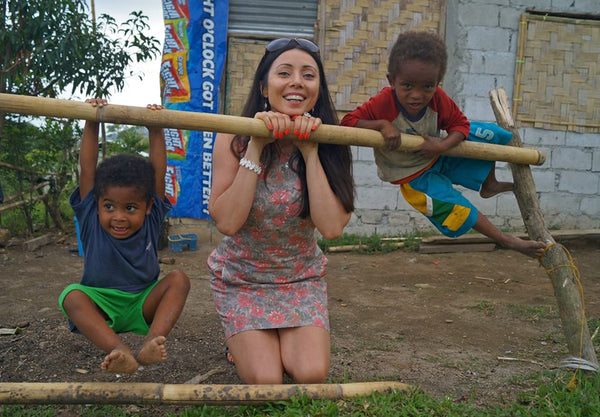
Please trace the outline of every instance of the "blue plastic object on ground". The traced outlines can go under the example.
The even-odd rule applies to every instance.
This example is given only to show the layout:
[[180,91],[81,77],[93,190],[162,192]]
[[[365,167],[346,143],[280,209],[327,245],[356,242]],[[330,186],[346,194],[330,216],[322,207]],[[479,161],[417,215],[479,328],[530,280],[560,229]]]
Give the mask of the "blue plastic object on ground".
[[186,249],[192,251],[197,249],[197,235],[194,233],[186,233],[184,234],[175,234],[169,235],[168,239],[169,243],[169,249],[173,252],[182,252]]

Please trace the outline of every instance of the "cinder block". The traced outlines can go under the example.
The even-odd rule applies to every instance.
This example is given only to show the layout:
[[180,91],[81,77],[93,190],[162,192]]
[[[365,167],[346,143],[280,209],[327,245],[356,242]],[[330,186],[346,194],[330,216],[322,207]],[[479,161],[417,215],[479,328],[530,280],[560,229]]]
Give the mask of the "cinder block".
[[33,251],[39,248],[48,244],[52,242],[52,237],[49,233],[45,235],[41,236],[30,240],[23,243],[24,247],[27,251]]
[[591,169],[592,165],[592,154],[581,148],[570,148],[564,147],[558,152],[553,152],[551,160],[552,166],[555,170],[559,168],[582,171]]
[[572,193],[580,194],[596,195],[599,188],[599,179],[596,173],[576,171],[565,171],[560,174],[558,186],[558,191],[566,191]]
[[7,229],[0,229],[0,247],[5,247],[8,243],[11,237],[10,231]]

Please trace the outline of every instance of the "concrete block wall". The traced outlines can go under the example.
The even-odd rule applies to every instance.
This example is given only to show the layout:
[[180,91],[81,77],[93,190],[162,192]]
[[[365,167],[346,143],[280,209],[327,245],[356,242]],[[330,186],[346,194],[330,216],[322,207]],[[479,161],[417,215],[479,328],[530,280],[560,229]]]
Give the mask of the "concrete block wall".
[[[442,86],[471,120],[495,121],[488,95],[491,89],[502,87],[512,98],[515,72],[515,64],[520,16],[528,8],[558,12],[598,14],[598,0],[446,0],[446,41],[449,57],[448,70]],[[544,165],[531,167],[541,208],[548,227],[554,229],[600,229],[600,134],[588,134],[531,128],[520,128],[519,132],[525,146],[537,148],[546,152],[547,158]],[[427,220],[405,202],[397,186],[381,182],[377,177],[371,149],[355,147],[353,153],[355,158],[354,171],[357,188],[356,210],[345,232],[366,235],[374,234],[387,235],[430,232],[434,230]],[[507,193],[484,200],[476,192],[462,189],[465,195],[498,227],[504,230],[520,231],[524,229],[520,212],[514,194]],[[496,171],[499,181],[513,181],[508,164],[498,162]]]

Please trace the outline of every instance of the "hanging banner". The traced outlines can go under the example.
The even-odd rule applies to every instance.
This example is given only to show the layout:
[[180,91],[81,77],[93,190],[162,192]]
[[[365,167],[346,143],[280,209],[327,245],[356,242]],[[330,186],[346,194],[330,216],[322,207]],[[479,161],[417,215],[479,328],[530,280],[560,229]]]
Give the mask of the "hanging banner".
[[[163,104],[167,109],[212,113],[218,113],[218,93],[226,56],[227,44],[228,0],[162,0],[165,29],[165,37],[160,74],[161,94]],[[165,129],[165,138],[167,149],[166,195],[174,207],[169,213],[169,217],[209,218],[208,209],[208,202],[212,180],[212,153],[216,132],[186,131],[175,129]]]

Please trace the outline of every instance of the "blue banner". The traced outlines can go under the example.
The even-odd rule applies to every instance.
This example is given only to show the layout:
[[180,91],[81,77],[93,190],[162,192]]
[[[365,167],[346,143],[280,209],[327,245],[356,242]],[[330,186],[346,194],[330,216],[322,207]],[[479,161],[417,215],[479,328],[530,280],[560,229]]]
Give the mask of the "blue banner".
[[[163,12],[165,28],[165,37],[160,75],[162,100],[165,107],[174,110],[214,113],[218,112],[218,93],[226,57],[227,43],[228,0],[163,0]],[[208,205],[212,180],[212,153],[216,132],[186,131],[175,129],[165,129],[168,160],[166,179],[166,195],[173,205],[173,209],[169,213],[169,217],[209,218]]]

